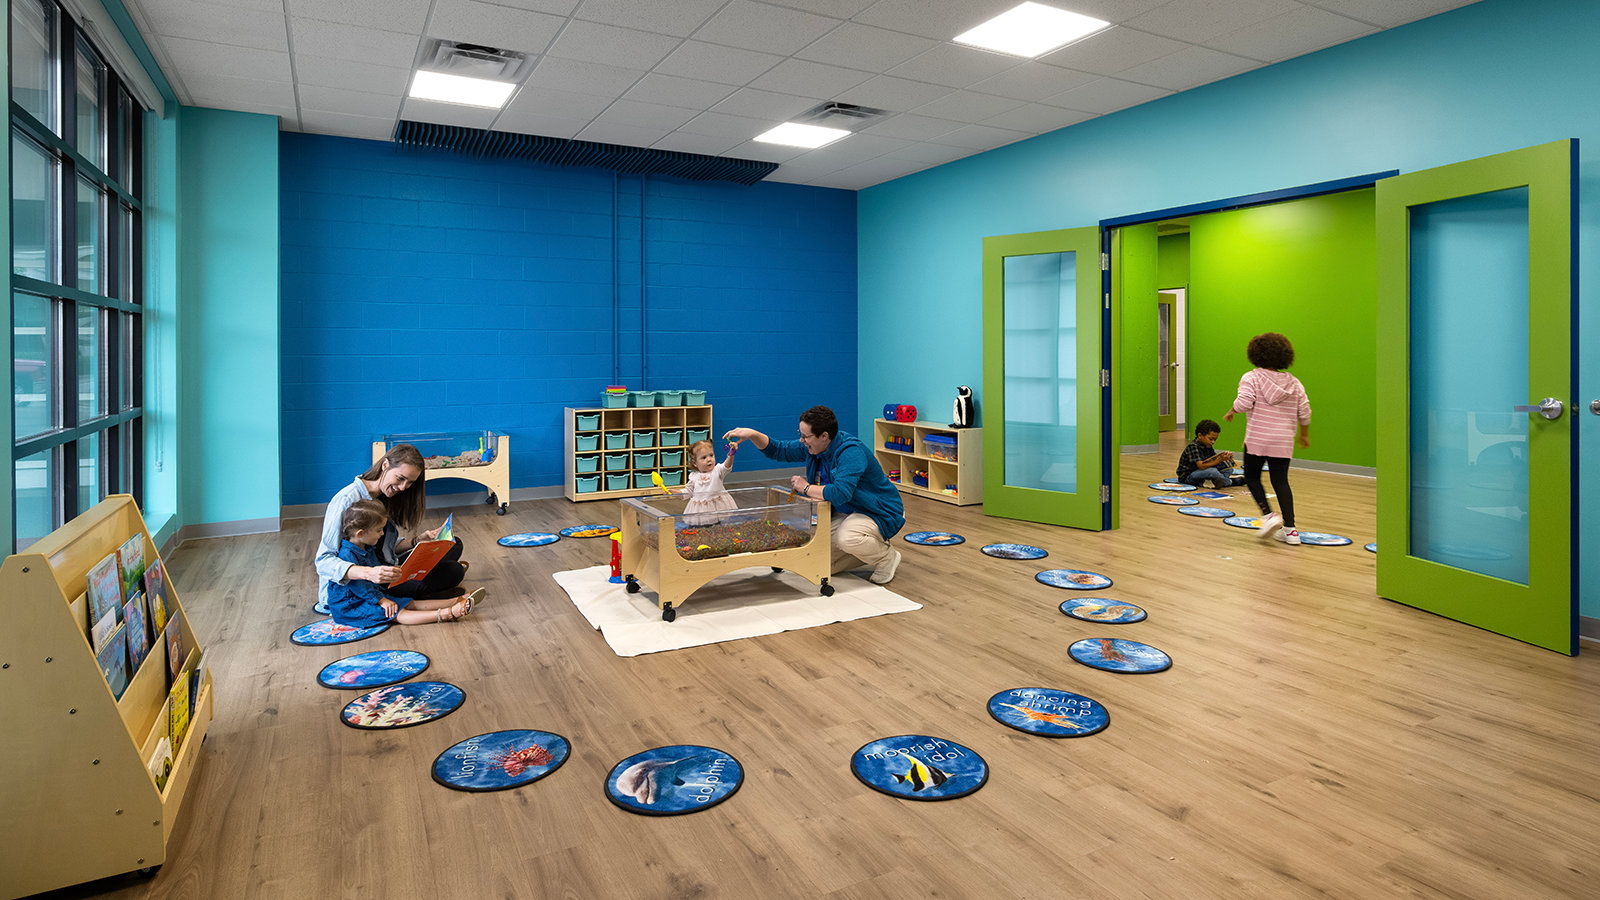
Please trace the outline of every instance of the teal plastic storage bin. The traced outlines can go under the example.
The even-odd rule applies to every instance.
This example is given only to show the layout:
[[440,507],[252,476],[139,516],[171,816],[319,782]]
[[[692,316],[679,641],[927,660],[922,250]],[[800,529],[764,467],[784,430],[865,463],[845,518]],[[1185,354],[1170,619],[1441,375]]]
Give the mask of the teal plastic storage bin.
[[596,455],[590,456],[577,456],[575,459],[575,472],[582,473],[590,473],[599,471],[600,456]]
[[600,415],[597,413],[592,414],[576,414],[576,431],[593,431],[599,428]]
[[638,469],[652,469],[655,467],[656,451],[650,451],[648,452],[635,452],[633,455],[633,468]]
[[684,450],[662,450],[660,454],[661,462],[662,467],[677,467],[683,465]]
[[[655,487],[656,483],[650,480],[650,472],[635,472],[633,475],[633,487],[640,488]],[[662,482],[667,481],[663,477]]]
[[629,402],[629,393],[606,393],[602,395],[601,407],[610,409],[627,407]]
[[683,429],[672,429],[660,431],[660,447],[682,446]]
[[667,486],[679,486],[683,484],[684,470],[680,469],[662,472],[663,483]]
[[607,432],[605,436],[605,449],[610,450],[626,449],[628,446],[629,432]]
[[609,453],[605,455],[605,469],[609,471],[624,470],[628,468],[629,453]]
[[619,474],[606,474],[606,488],[611,491],[620,490],[628,490],[630,483],[630,478],[629,474],[624,472]]
[[636,449],[652,448],[654,445],[656,434],[653,430],[643,430],[632,432],[633,441],[632,446]]
[[711,431],[707,428],[691,428],[687,430],[688,444],[692,446],[695,443],[702,440],[709,440]]
[[594,451],[599,449],[600,434],[589,434],[587,435],[575,435],[575,447],[578,452]]
[[658,405],[670,407],[683,405],[683,391],[660,391]]
[[631,391],[629,394],[629,405],[633,407],[645,408],[657,406],[658,392],[652,391]]
[[694,406],[705,405],[706,401],[706,392],[702,390],[687,390],[683,392],[684,396],[683,406]]
[[576,493],[583,493],[594,492],[598,490],[601,479],[599,475],[587,475],[585,476],[577,476],[576,481]]

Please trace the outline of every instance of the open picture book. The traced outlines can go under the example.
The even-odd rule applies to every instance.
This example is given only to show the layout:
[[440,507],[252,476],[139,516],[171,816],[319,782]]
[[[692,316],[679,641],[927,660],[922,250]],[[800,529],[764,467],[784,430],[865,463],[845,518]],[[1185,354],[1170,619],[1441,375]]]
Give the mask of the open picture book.
[[425,578],[431,570],[453,547],[453,513],[441,528],[437,539],[418,543],[403,562],[399,576],[390,585],[403,584]]

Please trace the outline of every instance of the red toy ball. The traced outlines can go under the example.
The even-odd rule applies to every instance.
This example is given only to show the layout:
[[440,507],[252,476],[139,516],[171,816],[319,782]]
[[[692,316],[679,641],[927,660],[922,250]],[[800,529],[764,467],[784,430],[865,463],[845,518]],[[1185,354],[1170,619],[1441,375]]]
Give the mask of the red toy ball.
[[912,422],[916,420],[917,412],[915,407],[911,405],[900,405],[896,407],[895,420],[901,422]]

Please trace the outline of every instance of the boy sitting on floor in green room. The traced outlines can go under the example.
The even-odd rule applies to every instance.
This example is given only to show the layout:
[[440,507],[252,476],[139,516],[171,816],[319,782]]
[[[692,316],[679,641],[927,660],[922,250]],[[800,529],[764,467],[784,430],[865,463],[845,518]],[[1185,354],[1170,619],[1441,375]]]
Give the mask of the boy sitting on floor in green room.
[[1186,446],[1177,464],[1177,477],[1181,483],[1203,488],[1205,481],[1212,481],[1215,487],[1224,488],[1233,485],[1232,477],[1224,471],[1235,466],[1233,455],[1228,451],[1215,451],[1214,446],[1220,435],[1220,425],[1213,420],[1205,419],[1196,424],[1196,438]]

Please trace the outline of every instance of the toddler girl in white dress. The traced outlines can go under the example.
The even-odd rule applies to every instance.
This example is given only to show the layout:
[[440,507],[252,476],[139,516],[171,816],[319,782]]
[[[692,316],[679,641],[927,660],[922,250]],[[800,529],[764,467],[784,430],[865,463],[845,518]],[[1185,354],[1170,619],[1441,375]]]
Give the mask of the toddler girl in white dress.
[[731,469],[737,449],[736,443],[730,445],[727,457],[721,464],[716,463],[713,445],[708,439],[694,443],[689,449],[691,469],[687,476],[687,483],[682,492],[687,498],[684,523],[694,525],[716,524],[723,517],[719,514],[737,509],[737,503],[724,486],[724,479]]

